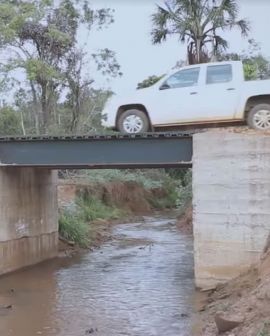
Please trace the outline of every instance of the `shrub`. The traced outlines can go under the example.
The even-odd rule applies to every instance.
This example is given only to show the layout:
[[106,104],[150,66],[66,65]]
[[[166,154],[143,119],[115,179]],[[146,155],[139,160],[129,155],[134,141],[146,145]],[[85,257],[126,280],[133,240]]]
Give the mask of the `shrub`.
[[59,222],[59,235],[68,240],[73,241],[80,246],[80,247],[85,248],[88,246],[89,242],[88,235],[89,231],[89,227],[86,222],[83,221],[80,215],[81,214],[76,212],[76,213],[66,210],[65,210],[61,212]]
[[91,238],[93,238],[93,231],[91,227],[91,221],[98,219],[117,219],[125,215],[124,211],[113,207],[108,206],[102,203],[102,201],[97,199],[93,197],[87,197],[83,198],[79,198],[76,203],[76,207],[73,211],[65,209],[61,211],[60,215],[59,224],[59,235],[68,240],[73,241],[81,247],[84,248],[89,247]]
[[121,210],[111,206],[106,205],[100,200],[96,198],[92,197],[86,197],[82,198],[77,199],[77,205],[79,209],[82,219],[87,222],[93,221],[97,219],[117,219],[124,215],[124,211]]
[[22,133],[21,130],[19,113],[16,112],[13,108],[9,107],[2,107],[0,110],[0,135],[17,135]]

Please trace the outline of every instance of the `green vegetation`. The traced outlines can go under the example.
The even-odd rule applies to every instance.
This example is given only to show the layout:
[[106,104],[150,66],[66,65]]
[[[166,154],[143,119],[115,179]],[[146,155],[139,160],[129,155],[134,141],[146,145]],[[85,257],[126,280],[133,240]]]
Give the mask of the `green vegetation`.
[[[79,32],[83,30],[87,34],[96,30],[107,28],[113,21],[113,11],[109,8],[93,9],[87,0],[41,0],[19,1],[1,0],[0,5],[0,53],[3,57],[0,66],[1,79],[0,84],[0,92],[4,98],[4,93],[14,94],[11,107],[16,110],[20,118],[21,126],[14,120],[8,119],[14,127],[5,129],[5,135],[17,129],[17,133],[30,134],[51,133],[55,134],[78,133],[97,131],[101,126],[102,110],[104,104],[111,91],[94,89],[92,85],[94,80],[89,72],[94,66],[105,77],[113,77],[121,75],[120,67],[116,60],[115,53],[107,48],[99,50],[89,50],[85,52],[82,46],[85,41],[78,41]],[[9,54],[5,57],[7,50]]]
[[236,61],[242,61],[244,66],[244,74],[246,80],[252,80],[265,79],[270,78],[270,62],[262,53],[260,45],[253,39],[248,39],[248,48],[240,53],[220,53],[218,56],[218,60],[221,61],[231,60]]
[[83,221],[79,212],[74,212],[66,210],[62,210],[59,221],[59,232],[60,236],[70,241],[72,241],[79,245],[80,247],[85,248],[89,245],[89,227],[87,223]]
[[106,205],[100,200],[94,197],[87,197],[83,198],[81,197],[77,199],[75,209],[71,210],[66,209],[61,211],[59,222],[59,232],[62,237],[68,240],[73,241],[81,247],[84,248],[88,247],[91,242],[94,233],[90,224],[93,221],[99,219],[99,220],[103,219],[106,220],[117,219],[125,216],[126,214],[123,210],[110,206]]
[[2,136],[7,134],[11,135],[15,135],[22,134],[22,129],[20,123],[20,117],[19,113],[14,110],[13,108],[9,107],[3,107],[1,108],[0,109],[0,135]]
[[257,336],[270,336],[270,322],[265,322],[261,329],[258,333]]
[[181,180],[179,180],[180,185],[178,187],[176,193],[177,191],[177,197],[176,206],[181,210],[182,210],[191,202],[192,198],[192,171],[190,170],[188,170]]
[[167,0],[162,4],[157,6],[157,10],[152,16],[153,29],[152,30],[152,42],[155,44],[163,42],[170,36],[177,36],[179,41],[187,44],[187,58],[189,64],[193,64],[207,62],[215,58],[218,52],[228,48],[228,42],[222,37],[222,33],[227,30],[231,30],[234,28],[238,28],[243,36],[247,36],[250,29],[248,21],[238,18],[239,8],[236,0],[224,0],[220,2],[203,0]]
[[94,197],[88,197],[82,198],[82,197],[78,199],[77,204],[81,218],[84,222],[90,222],[99,219],[103,219],[107,220],[114,219],[118,219],[125,216],[126,214],[124,211],[115,207],[104,204],[102,201]]
[[71,172],[67,171],[63,172],[63,176],[66,178],[78,180],[84,180],[90,183],[96,183],[119,182],[136,182],[141,185],[147,190],[157,188],[166,187],[167,182],[173,180],[166,172],[164,169],[138,170],[140,169],[127,170],[108,169],[104,170],[86,170]]
[[154,193],[149,195],[148,201],[153,208],[159,210],[169,209],[176,208],[179,195],[177,185],[178,187],[179,182],[168,177],[166,177],[162,184],[161,189],[163,190],[164,194],[159,196]]
[[158,76],[152,75],[154,76],[149,76],[148,78],[137,84],[137,89],[140,89],[149,87],[153,85],[158,82],[158,81],[164,77],[164,75]]

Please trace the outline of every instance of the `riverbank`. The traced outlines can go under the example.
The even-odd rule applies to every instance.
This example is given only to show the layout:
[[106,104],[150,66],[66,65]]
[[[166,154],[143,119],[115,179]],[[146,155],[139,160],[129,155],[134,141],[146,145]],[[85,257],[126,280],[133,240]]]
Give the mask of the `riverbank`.
[[270,312],[270,251],[268,247],[263,255],[257,265],[252,266],[247,272],[236,278],[226,284],[218,286],[216,289],[204,294],[200,293],[196,304],[197,311],[196,320],[194,323],[194,335],[199,336],[216,336],[219,330],[223,336],[270,336],[270,322],[269,318]]
[[115,224],[129,222],[133,222],[138,219],[142,220],[142,215],[151,215],[157,211],[165,212],[175,209],[177,201],[177,181],[170,178],[167,174],[159,172],[155,172],[151,175],[133,174],[129,173],[118,175],[120,174],[114,171],[104,174],[103,172],[94,173],[94,178],[90,175],[79,177],[60,179],[58,187],[59,218],[60,254],[72,254],[77,252],[80,248],[91,249],[98,247],[111,238],[111,229]]
[[92,221],[88,223],[86,237],[86,244],[82,246],[77,242],[73,240],[68,239],[59,234],[59,257],[71,257],[79,253],[83,253],[87,251],[92,251],[101,247],[105,243],[112,240],[112,232],[115,226],[127,223],[131,223],[139,221],[144,221],[143,216],[127,216],[122,218],[109,220],[99,219]]

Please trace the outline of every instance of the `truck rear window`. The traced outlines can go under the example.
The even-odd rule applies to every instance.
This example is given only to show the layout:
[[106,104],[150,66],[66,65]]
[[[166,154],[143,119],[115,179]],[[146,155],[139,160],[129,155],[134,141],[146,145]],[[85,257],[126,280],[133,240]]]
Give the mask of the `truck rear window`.
[[232,79],[232,67],[230,64],[227,64],[223,65],[207,66],[207,71],[206,84],[213,84],[230,82]]

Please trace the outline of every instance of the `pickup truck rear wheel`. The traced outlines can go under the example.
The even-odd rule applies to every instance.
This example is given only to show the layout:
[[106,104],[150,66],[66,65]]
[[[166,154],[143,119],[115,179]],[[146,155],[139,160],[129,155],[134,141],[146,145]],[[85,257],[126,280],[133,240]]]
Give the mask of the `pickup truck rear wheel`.
[[120,132],[130,134],[143,133],[148,131],[149,129],[149,122],[148,118],[145,113],[139,110],[135,109],[131,109],[126,111],[122,113],[118,119],[117,124],[117,128]]
[[247,119],[247,124],[251,127],[255,129],[262,130],[270,130],[270,105],[268,104],[259,104],[255,106],[249,111],[249,113]]

